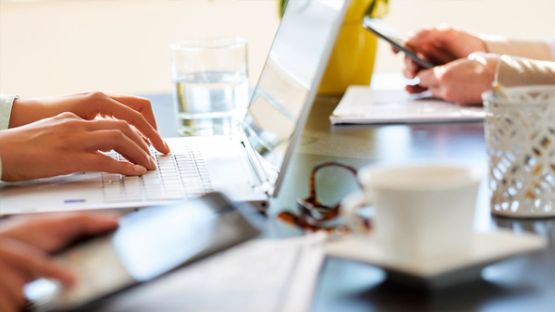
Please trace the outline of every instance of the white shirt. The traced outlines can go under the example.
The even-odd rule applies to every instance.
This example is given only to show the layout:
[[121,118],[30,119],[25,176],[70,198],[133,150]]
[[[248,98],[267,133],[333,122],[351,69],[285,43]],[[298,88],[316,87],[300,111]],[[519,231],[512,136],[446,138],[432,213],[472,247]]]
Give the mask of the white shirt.
[[[9,126],[9,122],[11,114],[13,103],[16,98],[15,96],[6,95],[0,94],[0,131],[8,128]],[[2,162],[0,158],[0,179],[1,181],[2,173]]]

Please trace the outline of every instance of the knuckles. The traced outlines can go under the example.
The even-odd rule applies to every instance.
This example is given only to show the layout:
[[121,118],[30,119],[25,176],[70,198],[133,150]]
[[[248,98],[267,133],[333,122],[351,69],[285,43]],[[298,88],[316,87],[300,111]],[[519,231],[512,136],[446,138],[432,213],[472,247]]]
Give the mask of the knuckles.
[[64,128],[68,128],[75,129],[82,128],[86,124],[84,120],[78,117],[76,118],[60,118],[60,120],[56,124]]
[[80,119],[80,117],[75,114],[71,112],[65,112],[61,113],[54,117],[57,119],[65,120],[68,119]]
[[65,128],[75,129],[80,127],[84,126],[84,122],[80,120],[62,120],[59,124]]
[[457,30],[451,27],[444,29],[444,31],[443,42],[447,44],[448,45],[453,45],[459,39],[458,32]]
[[122,131],[118,130],[110,130],[107,135],[109,140],[113,141],[114,142],[118,142],[124,140],[124,135]]
[[113,123],[114,128],[118,129],[123,131],[130,130],[130,126],[129,123],[123,120],[114,120]]
[[73,113],[69,112],[65,112],[58,115],[52,119],[56,121],[52,124],[65,130],[69,129],[73,129],[75,130],[81,128],[86,124],[84,119]]
[[104,93],[100,91],[92,91],[94,92],[89,92],[84,96],[90,100],[95,101],[97,101],[102,100],[107,98],[107,95]]
[[137,103],[138,103],[145,108],[151,108],[151,101],[149,99],[140,97],[136,97]]
[[104,93],[99,91],[92,91],[94,92],[89,92],[85,94],[84,100],[87,105],[86,106],[91,119],[92,118],[102,111],[105,104],[106,104],[108,96]]

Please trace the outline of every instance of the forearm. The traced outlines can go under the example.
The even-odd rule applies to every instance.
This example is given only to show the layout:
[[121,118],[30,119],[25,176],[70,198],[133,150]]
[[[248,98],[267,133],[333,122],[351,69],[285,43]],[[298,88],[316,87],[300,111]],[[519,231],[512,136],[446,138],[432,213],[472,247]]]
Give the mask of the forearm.
[[500,85],[508,87],[531,85],[555,85],[555,62],[533,60],[525,58],[514,57],[506,55],[501,56],[496,75],[496,80]]
[[11,116],[9,122],[9,128],[19,127],[42,119],[54,116],[61,113],[53,109],[55,107],[50,107],[41,101],[32,99],[17,99],[13,102],[13,106],[11,110]]
[[3,156],[9,150],[10,146],[7,142],[6,137],[9,130],[3,129],[1,130],[0,131],[0,187],[2,187],[3,181],[3,175],[4,171],[2,170],[7,170],[8,167],[4,165],[4,164],[6,160]]
[[545,61],[555,61],[555,42],[539,41],[515,40],[507,39],[502,37],[486,36],[481,36],[487,48],[487,52],[502,55],[507,55]]

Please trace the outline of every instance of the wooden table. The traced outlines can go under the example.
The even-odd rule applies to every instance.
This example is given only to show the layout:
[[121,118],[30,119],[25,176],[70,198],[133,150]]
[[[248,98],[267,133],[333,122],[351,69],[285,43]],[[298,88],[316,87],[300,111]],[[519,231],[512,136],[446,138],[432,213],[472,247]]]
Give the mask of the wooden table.
[[[476,221],[477,228],[484,229],[495,227],[507,228],[517,232],[525,231],[538,233],[550,241],[548,249],[538,253],[509,260],[487,267],[484,271],[482,280],[437,291],[433,291],[404,287],[387,282],[384,272],[375,267],[336,259],[328,259],[324,264],[313,303],[314,311],[555,311],[555,225],[554,219],[525,221],[493,218],[489,213],[487,194],[484,184],[481,191]],[[453,162],[487,168],[482,123],[455,124],[364,126],[331,126],[328,118],[338,101],[334,98],[318,98],[312,110],[302,138],[287,173],[281,193],[271,202],[270,216],[283,209],[295,209],[295,202],[297,198],[306,196],[308,189],[308,176],[314,165],[327,160],[337,160],[360,167],[370,164],[424,162]],[[319,181],[320,192],[329,202],[336,201],[357,188],[349,173],[322,172]],[[151,96],[163,136],[175,135],[172,100],[169,95]],[[268,223],[276,236],[296,234],[296,232],[269,219]],[[145,311],[155,306],[155,301],[133,306],[145,306]],[[172,311],[181,311],[178,301],[174,297]],[[130,300],[139,300],[131,294],[121,294]],[[156,287],[147,284],[151,291],[156,293]],[[157,298],[164,300],[164,293],[159,293]]]

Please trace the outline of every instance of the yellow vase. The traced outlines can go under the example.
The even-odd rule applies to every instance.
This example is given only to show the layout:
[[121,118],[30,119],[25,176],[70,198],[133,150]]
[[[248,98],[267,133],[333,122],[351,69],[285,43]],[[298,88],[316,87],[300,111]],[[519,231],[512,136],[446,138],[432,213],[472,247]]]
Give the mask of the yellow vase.
[[371,2],[381,0],[352,0],[339,34],[319,88],[319,95],[342,95],[349,85],[370,85],[375,60],[377,45],[377,38],[368,31],[362,27],[362,23],[363,17]]

